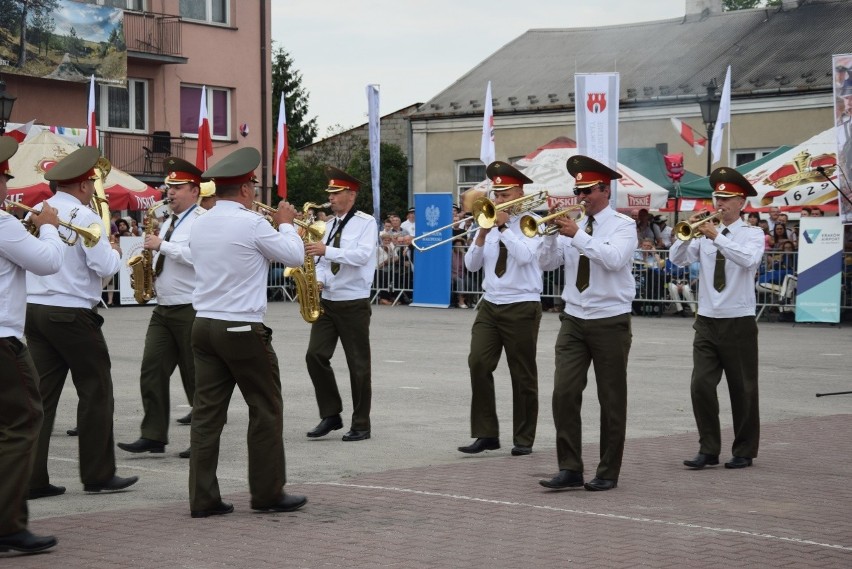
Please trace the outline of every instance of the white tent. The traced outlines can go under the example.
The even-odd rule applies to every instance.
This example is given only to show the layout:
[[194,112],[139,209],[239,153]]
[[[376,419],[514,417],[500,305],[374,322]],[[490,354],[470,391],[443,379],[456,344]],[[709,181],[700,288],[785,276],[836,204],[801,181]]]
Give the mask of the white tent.
[[757,190],[758,195],[747,199],[750,208],[759,209],[775,206],[784,208],[830,204],[835,207],[838,197],[837,190],[816,168],[821,167],[827,175],[837,184],[836,137],[833,129],[828,129],[753,169],[743,174]]
[[[574,180],[569,174],[566,167],[568,158],[577,154],[578,150],[574,141],[565,137],[559,137],[540,147],[530,154],[517,161],[515,165],[536,183],[524,185],[525,193],[547,190],[549,197],[548,207],[562,207],[575,204],[577,200],[573,193]],[[624,165],[619,163],[616,170],[624,177],[617,181],[617,210],[636,210],[640,209],[657,210],[664,209],[669,195],[669,191]]]

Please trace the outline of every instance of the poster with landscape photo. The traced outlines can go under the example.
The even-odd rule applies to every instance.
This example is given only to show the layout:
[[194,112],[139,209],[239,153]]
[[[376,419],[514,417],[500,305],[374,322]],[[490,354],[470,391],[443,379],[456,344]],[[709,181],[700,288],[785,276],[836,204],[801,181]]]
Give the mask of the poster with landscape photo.
[[126,84],[127,58],[123,24],[123,9],[69,0],[0,0],[0,73],[21,75],[86,83],[93,74],[98,82],[119,85]]

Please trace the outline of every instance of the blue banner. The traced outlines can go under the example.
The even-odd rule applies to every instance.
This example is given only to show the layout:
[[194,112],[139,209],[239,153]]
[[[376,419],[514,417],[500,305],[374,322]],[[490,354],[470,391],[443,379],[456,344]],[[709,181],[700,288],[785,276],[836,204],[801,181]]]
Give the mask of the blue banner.
[[446,193],[424,193],[415,195],[415,227],[417,236],[445,226],[444,230],[423,240],[418,240],[418,245],[422,248],[441,241],[448,242],[427,251],[415,250],[414,261],[414,269],[413,306],[421,306],[447,308],[450,302],[451,276],[451,258],[452,248],[449,242],[452,236],[453,195]]
[[843,227],[839,217],[804,217],[800,221],[798,276],[795,317],[796,322],[814,322],[839,323],[840,317],[841,272],[843,267]]

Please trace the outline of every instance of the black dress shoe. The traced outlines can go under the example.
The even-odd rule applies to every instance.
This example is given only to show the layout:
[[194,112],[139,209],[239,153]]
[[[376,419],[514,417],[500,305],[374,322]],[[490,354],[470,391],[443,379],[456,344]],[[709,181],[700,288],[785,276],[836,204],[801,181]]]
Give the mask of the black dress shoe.
[[78,431],[77,427],[73,427],[75,428],[69,429],[65,433],[69,436],[78,436]]
[[591,491],[604,491],[614,489],[617,487],[617,480],[611,480],[594,477],[591,481],[584,484],[584,489]]
[[210,509],[204,510],[191,510],[191,518],[205,518],[211,516],[228,514],[233,512],[234,508],[232,504],[223,502],[220,501],[217,505]]
[[32,500],[47,497],[57,496],[65,493],[66,489],[65,487],[49,484],[43,487],[30,489],[28,495],[28,500]]
[[476,439],[473,443],[467,446],[458,447],[458,451],[469,454],[474,454],[482,452],[486,450],[496,450],[500,448],[499,438],[495,437],[482,437]]
[[582,472],[580,472],[563,469],[552,478],[548,480],[544,479],[539,480],[539,484],[547,488],[556,489],[563,489],[583,486],[584,481]]
[[5,552],[11,550],[27,553],[33,553],[46,550],[57,545],[57,539],[52,536],[37,536],[26,530],[4,536],[0,536],[0,552]]
[[189,425],[191,424],[192,416],[192,412],[191,412],[186,415],[176,420],[177,423],[184,425]]
[[145,438],[139,438],[138,440],[132,443],[117,443],[118,448],[131,453],[142,453],[146,452],[155,453],[163,453],[164,451],[165,444],[161,442]]
[[113,476],[110,480],[102,484],[84,484],[84,491],[87,492],[115,491],[122,490],[136,483],[138,480],[138,476],[133,476],[125,478],[117,476]]
[[528,446],[516,445],[511,449],[511,455],[516,456],[521,456],[528,455],[532,453],[532,448]]
[[188,459],[191,457],[191,448],[189,448],[184,451],[182,451],[177,455],[181,458]]
[[719,460],[718,455],[711,455],[702,453],[698,453],[692,460],[684,460],[683,464],[688,467],[695,469],[701,469],[707,466],[719,465]]
[[357,441],[369,439],[371,438],[370,430],[356,430],[352,429],[345,434],[342,438],[343,441]]
[[734,469],[743,468],[752,466],[753,460],[752,458],[734,456],[731,460],[725,463],[725,468]]
[[323,418],[315,428],[307,433],[307,436],[311,438],[316,438],[324,436],[328,434],[332,431],[341,429],[343,425],[340,415],[338,414],[332,416]]
[[266,506],[251,505],[253,510],[265,512],[289,512],[297,510],[306,504],[307,500],[306,496],[287,494],[285,493],[277,502]]

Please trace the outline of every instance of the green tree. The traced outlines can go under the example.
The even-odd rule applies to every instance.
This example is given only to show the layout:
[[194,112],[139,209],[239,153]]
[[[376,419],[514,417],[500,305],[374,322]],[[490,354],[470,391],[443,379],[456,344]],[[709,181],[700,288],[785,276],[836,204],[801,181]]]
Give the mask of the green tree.
[[783,0],[723,0],[723,11],[731,11],[754,8],[763,6],[767,7],[780,6]]
[[18,60],[16,65],[19,69],[26,65],[27,53],[27,37],[28,19],[31,13],[37,15],[44,11],[49,12],[58,8],[59,4],[59,0],[14,0],[20,7],[20,14],[19,27],[20,33],[18,51]]
[[[381,215],[383,219],[389,213],[394,212],[404,218],[408,205],[408,170],[407,159],[401,148],[394,144],[380,143],[380,187]],[[346,171],[362,181],[364,185],[358,193],[355,206],[359,210],[372,214],[373,210],[373,201],[369,150],[366,144],[356,151]]]
[[288,141],[290,149],[297,149],[312,143],[317,134],[317,121],[316,117],[308,119],[308,106],[309,96],[303,86],[301,73],[294,66],[294,61],[284,49],[280,47],[273,50],[272,69],[272,93],[273,121],[277,124],[277,115],[282,94],[285,98],[285,110],[288,133]]

